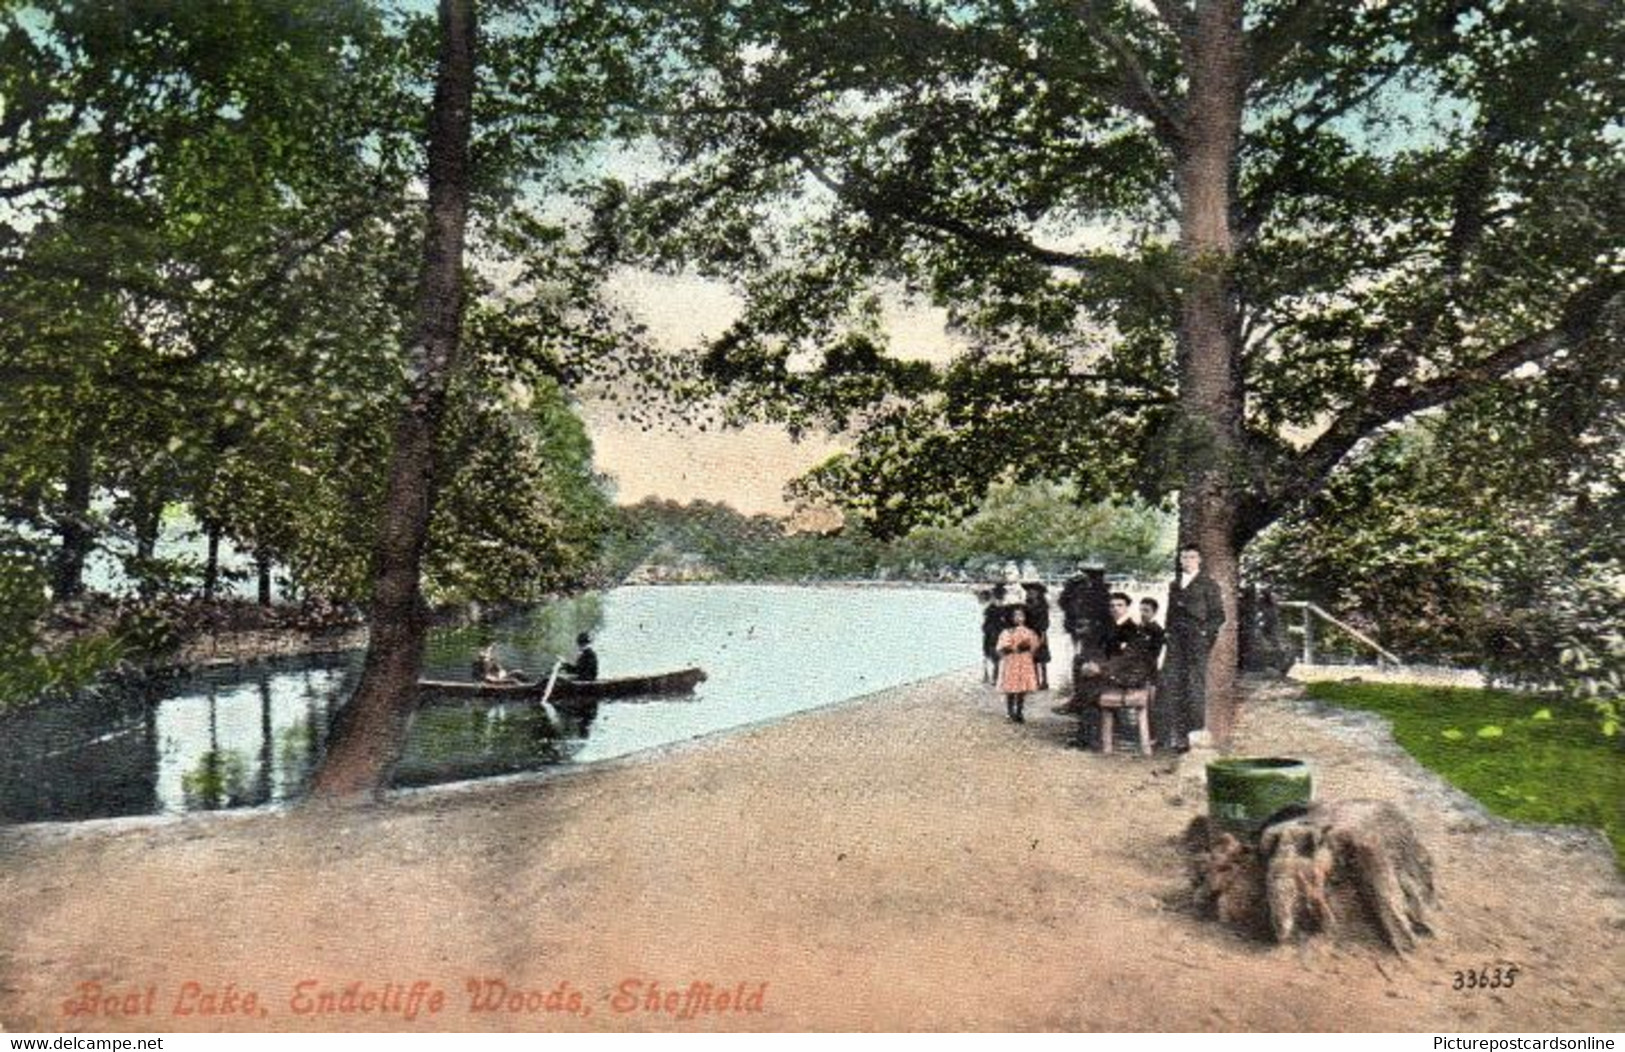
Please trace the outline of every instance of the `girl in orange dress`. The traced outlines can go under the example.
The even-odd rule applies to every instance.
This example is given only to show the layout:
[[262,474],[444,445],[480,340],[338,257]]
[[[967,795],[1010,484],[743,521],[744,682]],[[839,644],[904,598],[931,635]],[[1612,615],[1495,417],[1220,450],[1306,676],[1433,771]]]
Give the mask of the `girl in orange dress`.
[[1039,689],[1034,658],[1040,644],[1039,636],[1026,625],[1025,611],[1020,607],[1012,607],[1011,612],[1011,627],[1001,632],[996,649],[1000,657],[998,689],[1006,694],[1007,717],[1013,722],[1024,723],[1024,702],[1026,693]]

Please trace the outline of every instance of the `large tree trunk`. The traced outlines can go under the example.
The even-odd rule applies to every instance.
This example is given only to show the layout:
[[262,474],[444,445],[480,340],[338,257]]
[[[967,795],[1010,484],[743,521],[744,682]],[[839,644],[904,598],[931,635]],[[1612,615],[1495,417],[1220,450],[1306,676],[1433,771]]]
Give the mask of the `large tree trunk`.
[[1236,525],[1243,478],[1241,334],[1233,263],[1238,239],[1234,205],[1246,63],[1241,0],[1210,0],[1198,3],[1191,47],[1186,117],[1178,164],[1178,189],[1181,205],[1181,250],[1184,266],[1178,368],[1182,469],[1179,542],[1201,548],[1204,569],[1219,585],[1227,619],[1208,659],[1207,728],[1218,742],[1226,741],[1233,723],[1236,703],[1238,550]]
[[134,504],[131,515],[135,538],[135,553],[130,565],[133,576],[137,578],[138,592],[144,598],[150,598],[156,591],[153,568],[156,546],[161,529],[163,500],[160,489],[154,484],[139,480],[135,487]]
[[83,593],[83,571],[93,540],[90,522],[90,510],[93,481],[94,452],[92,443],[84,433],[75,434],[68,456],[63,512],[60,518],[59,534],[60,542],[53,567],[52,588],[54,598],[59,600],[76,598]]
[[204,525],[207,541],[207,550],[203,582],[203,597],[211,601],[216,598],[219,588],[219,555],[223,529],[217,521],[206,521]]
[[268,554],[261,552],[256,552],[254,557],[257,577],[257,603],[262,606],[271,606],[273,601],[272,561]]
[[370,643],[357,693],[335,718],[324,760],[310,791],[315,798],[345,797],[382,790],[400,756],[415,702],[426,624],[420,589],[420,569],[435,498],[435,448],[449,380],[457,359],[463,303],[461,273],[469,194],[469,151],[474,64],[474,0],[440,0],[440,49],[429,141],[429,213],[419,297],[419,314],[408,353],[413,369],[411,386],[397,426],[381,528],[374,556],[374,594],[370,617]]

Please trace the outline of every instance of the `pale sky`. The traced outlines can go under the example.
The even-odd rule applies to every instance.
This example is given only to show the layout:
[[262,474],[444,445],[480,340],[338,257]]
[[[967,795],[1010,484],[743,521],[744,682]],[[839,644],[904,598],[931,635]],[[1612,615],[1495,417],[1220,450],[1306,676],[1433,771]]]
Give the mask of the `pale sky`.
[[[656,427],[650,430],[616,420],[616,408],[607,402],[586,400],[581,410],[594,444],[596,470],[614,478],[617,502],[628,504],[652,496],[683,501],[698,499],[725,502],[744,513],[788,514],[792,508],[782,500],[785,484],[843,448],[839,441],[823,434],[793,441],[782,428],[764,425],[719,431],[712,425],[703,432],[692,426]],[[720,334],[739,312],[742,303],[725,285],[697,277],[628,271],[610,282],[611,297],[645,324],[656,343],[674,350]],[[894,355],[943,362],[963,346],[945,332],[946,312],[923,305],[909,306],[897,301],[886,308],[885,320]]]

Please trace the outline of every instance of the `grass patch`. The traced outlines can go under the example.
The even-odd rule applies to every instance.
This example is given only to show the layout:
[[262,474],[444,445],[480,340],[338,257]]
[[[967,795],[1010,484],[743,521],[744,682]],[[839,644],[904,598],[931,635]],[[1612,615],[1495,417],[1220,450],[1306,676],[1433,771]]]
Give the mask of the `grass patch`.
[[1592,707],[1543,696],[1505,691],[1399,685],[1320,682],[1306,685],[1307,695],[1320,701],[1381,714],[1392,722],[1395,738],[1417,760],[1503,817],[1525,822],[1580,825],[1601,829],[1612,843],[1620,866],[1625,867],[1625,753],[1618,738],[1604,737]]

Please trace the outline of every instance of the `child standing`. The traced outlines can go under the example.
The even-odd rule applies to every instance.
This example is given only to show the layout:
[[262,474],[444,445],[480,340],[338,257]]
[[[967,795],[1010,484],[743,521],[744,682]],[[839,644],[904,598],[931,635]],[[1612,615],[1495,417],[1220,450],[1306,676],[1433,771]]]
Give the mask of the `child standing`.
[[1001,658],[999,668],[998,689],[1006,694],[1007,717],[1014,723],[1024,723],[1024,702],[1026,693],[1039,689],[1034,658],[1040,642],[1038,635],[1026,626],[1026,612],[1020,606],[1010,608],[1011,626],[1000,634],[997,651]]

